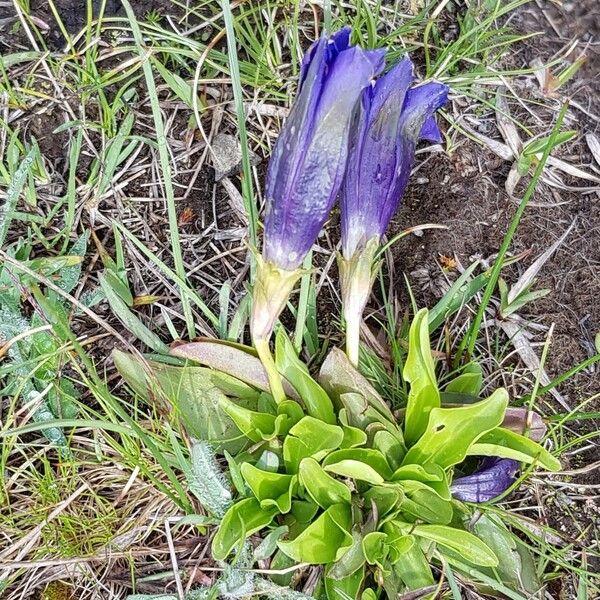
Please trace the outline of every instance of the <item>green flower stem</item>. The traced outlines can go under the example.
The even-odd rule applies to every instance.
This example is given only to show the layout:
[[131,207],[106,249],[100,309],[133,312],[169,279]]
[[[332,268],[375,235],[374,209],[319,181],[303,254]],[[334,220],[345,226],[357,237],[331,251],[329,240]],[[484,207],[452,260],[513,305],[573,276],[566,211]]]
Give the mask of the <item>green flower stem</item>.
[[281,376],[278,371],[269,347],[269,340],[264,338],[260,338],[253,341],[255,348],[266,372],[273,397],[278,405],[287,398],[283,388],[283,384]]
[[356,250],[350,260],[340,256],[338,260],[345,325],[346,343],[346,353],[350,362],[354,367],[358,367],[360,344],[360,329],[363,313],[371,292],[372,285],[378,266],[378,262],[375,257],[379,246],[379,238],[377,237],[369,240],[363,248]]
[[354,367],[358,368],[359,361],[360,339],[360,327],[362,319],[362,314],[350,313],[346,311],[344,312],[346,325],[345,334],[345,346],[346,354],[350,362]]

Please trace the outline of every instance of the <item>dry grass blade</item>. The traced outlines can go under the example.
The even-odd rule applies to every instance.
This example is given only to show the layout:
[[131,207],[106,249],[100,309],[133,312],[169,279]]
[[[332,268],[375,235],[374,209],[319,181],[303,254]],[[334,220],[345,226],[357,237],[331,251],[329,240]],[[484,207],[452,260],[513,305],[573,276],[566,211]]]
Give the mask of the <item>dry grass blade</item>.
[[533,284],[534,280],[544,265],[554,253],[562,244],[574,227],[576,223],[576,218],[563,235],[543,253],[539,256],[529,268],[525,271],[514,285],[510,288],[507,298],[509,304],[511,303],[527,289]]

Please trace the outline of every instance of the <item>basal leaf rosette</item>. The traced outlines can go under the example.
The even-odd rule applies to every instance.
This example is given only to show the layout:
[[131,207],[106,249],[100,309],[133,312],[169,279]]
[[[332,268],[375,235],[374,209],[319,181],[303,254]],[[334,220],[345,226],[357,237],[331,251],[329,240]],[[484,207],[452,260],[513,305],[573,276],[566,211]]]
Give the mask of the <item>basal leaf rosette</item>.
[[495,466],[484,462],[480,471],[452,481],[455,468],[473,456],[494,456],[504,466],[503,460],[533,463],[547,469],[559,469],[558,461],[538,443],[504,426],[508,401],[507,392],[501,388],[483,400],[460,406],[442,406],[429,344],[426,310],[414,318],[409,337],[409,351],[404,374],[411,387],[403,420],[399,420],[368,382],[354,369],[342,353],[334,349],[323,365],[317,382],[296,355],[284,331],[277,332],[275,365],[296,394],[277,404],[268,394],[262,394],[259,410],[246,409],[228,397],[219,404],[248,442],[247,449],[236,456],[239,498],[227,512],[212,542],[213,558],[223,561],[238,551],[249,536],[276,531],[278,538],[271,559],[274,566],[324,565],[324,588],[329,599],[359,598],[365,589],[382,587],[390,599],[403,591],[434,585],[437,566],[444,560],[459,571],[472,570],[486,574],[504,572],[506,557],[484,536],[479,535],[465,516],[471,512],[458,498],[468,501],[487,501],[501,493],[514,481],[514,468],[492,471],[497,475],[492,485],[487,470]]

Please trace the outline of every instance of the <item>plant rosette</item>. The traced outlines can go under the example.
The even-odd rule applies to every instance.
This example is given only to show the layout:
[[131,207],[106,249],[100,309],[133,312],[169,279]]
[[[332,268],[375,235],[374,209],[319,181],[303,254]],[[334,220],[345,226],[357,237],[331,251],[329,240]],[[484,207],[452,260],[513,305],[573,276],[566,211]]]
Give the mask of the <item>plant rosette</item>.
[[[242,551],[249,537],[258,536],[270,542],[268,553],[260,558],[271,558],[271,569],[310,565],[323,565],[319,596],[332,600],[355,598],[396,597],[400,593],[436,585],[436,573],[446,565],[480,586],[498,592],[508,589],[531,594],[540,587],[528,551],[497,517],[483,513],[474,519],[474,506],[456,498],[478,499],[481,485],[488,500],[504,492],[513,482],[516,469],[491,467],[453,481],[454,472],[479,456],[517,461],[551,470],[560,469],[560,463],[537,442],[518,432],[527,418],[515,418],[515,409],[508,409],[508,393],[500,388],[486,398],[464,405],[445,406],[437,383],[428,330],[428,311],[423,309],[414,317],[409,334],[409,348],[403,376],[410,386],[406,408],[399,421],[382,398],[337,348],[324,361],[317,382],[299,358],[282,328],[276,335],[275,363],[285,385],[287,400],[276,403],[268,392],[268,382],[259,360],[248,348],[211,341],[188,343],[172,349],[172,355],[202,363],[202,367],[155,366],[159,383],[180,413],[187,430],[228,453],[231,476],[238,494],[225,513],[212,542],[212,556],[221,562]],[[117,361],[121,374],[138,390],[149,383],[121,352]],[[178,379],[186,371],[196,379],[184,387]],[[464,388],[465,372],[456,385],[445,388]]]

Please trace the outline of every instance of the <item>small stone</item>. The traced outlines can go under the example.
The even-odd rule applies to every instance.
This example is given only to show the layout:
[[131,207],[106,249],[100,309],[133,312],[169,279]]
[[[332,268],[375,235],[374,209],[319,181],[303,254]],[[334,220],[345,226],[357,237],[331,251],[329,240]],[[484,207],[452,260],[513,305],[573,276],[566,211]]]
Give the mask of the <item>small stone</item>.
[[[230,175],[241,169],[242,161],[242,154],[241,145],[236,137],[228,134],[220,133],[214,139],[211,144],[212,150],[212,161],[215,172],[215,180],[219,181],[225,177]],[[260,162],[260,158],[253,152],[249,150],[251,164],[255,165]]]

